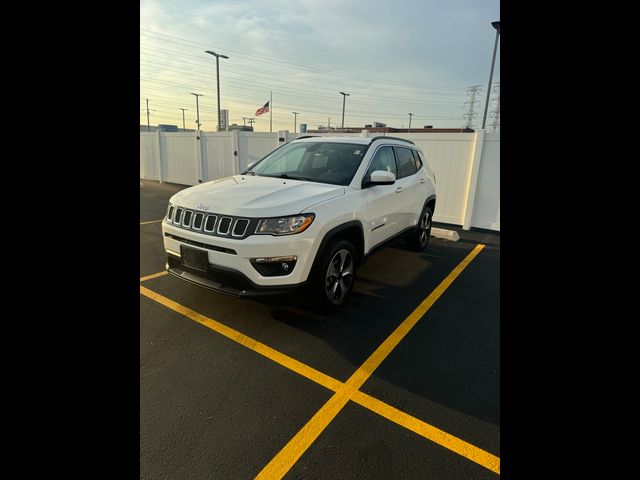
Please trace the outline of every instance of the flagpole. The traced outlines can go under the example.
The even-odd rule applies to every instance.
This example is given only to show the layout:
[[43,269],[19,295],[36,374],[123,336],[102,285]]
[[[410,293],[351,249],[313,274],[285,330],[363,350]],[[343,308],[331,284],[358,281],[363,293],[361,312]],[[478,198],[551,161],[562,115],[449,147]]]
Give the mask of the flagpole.
[[272,91],[270,91],[270,101],[269,105],[270,119],[270,132],[272,132],[272,108],[273,110],[272,101]]

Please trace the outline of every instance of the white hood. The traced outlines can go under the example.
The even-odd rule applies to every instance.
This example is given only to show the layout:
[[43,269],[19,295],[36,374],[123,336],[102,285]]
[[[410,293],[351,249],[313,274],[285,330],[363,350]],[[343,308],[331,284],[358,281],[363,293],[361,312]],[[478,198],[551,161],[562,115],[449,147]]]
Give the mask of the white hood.
[[247,217],[272,217],[290,215],[303,212],[313,205],[345,194],[346,187],[342,186],[287,179],[260,176],[236,175],[188,188],[179,192],[170,199],[171,203],[182,207],[215,213]]

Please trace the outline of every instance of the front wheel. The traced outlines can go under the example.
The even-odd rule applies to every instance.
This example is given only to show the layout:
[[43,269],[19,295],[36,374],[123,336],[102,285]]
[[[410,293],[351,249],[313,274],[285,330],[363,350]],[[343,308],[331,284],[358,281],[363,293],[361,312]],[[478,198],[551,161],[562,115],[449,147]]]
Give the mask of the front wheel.
[[409,239],[409,246],[416,251],[422,251],[427,246],[431,234],[432,220],[432,211],[430,206],[426,206],[421,215],[420,220],[415,233],[413,233]]
[[315,286],[315,297],[319,299],[321,306],[330,309],[336,309],[344,304],[352,291],[355,279],[356,270],[355,255],[355,250],[351,242],[344,240],[340,240],[330,247],[324,257],[316,279]]

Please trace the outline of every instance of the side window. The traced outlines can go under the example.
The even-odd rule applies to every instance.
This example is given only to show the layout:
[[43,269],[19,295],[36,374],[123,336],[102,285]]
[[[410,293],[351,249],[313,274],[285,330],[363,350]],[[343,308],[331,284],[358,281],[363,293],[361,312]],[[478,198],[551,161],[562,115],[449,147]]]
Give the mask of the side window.
[[416,165],[411,149],[400,147],[393,147],[396,153],[399,173],[398,178],[403,178],[414,174],[417,170]]
[[388,146],[383,146],[377,150],[365,175],[363,180],[366,181],[370,180],[371,173],[377,170],[389,171],[393,173],[398,177],[395,159],[392,147]]
[[418,152],[419,151],[413,150],[412,151],[416,165],[416,169],[419,170],[422,166],[423,164]]

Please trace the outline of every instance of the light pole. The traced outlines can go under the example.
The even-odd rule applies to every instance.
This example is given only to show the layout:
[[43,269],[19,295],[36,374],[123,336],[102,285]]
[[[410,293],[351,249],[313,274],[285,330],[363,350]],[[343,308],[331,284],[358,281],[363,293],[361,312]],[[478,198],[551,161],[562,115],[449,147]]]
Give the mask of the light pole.
[[292,112],[294,115],[294,133],[296,133],[297,123],[297,115],[301,112]]
[[147,132],[150,132],[150,128],[149,113],[149,109],[148,105],[149,103],[149,99],[146,99],[146,106],[147,124]]
[[216,57],[216,65],[217,87],[217,101],[218,107],[217,105],[218,115],[218,124],[217,131],[220,131],[220,119],[221,115],[220,108],[220,86],[219,77],[220,79],[219,72],[219,58],[229,59],[229,57],[225,55],[216,53],[212,51],[208,50],[204,52],[212,55]]
[[201,96],[205,96],[202,94],[192,93],[190,93],[196,97],[197,118],[196,121],[198,132],[200,129],[200,125],[199,114],[199,106],[198,97]]
[[343,95],[343,102],[342,119],[342,123],[341,130],[344,130],[344,122],[345,106],[346,96],[350,96],[350,94],[342,92],[338,92],[342,95]]
[[411,127],[411,123],[412,117],[414,114],[412,113],[408,113],[409,117],[409,125],[408,129],[412,128]]
[[189,109],[182,108],[178,108],[181,110],[182,110],[183,118],[183,132],[186,131],[185,122],[185,111]]
[[492,60],[490,72],[489,82],[487,91],[487,95],[485,104],[482,125],[481,129],[485,129],[486,120],[491,88],[492,79],[498,43],[500,32],[500,21],[495,21],[490,24],[496,29],[496,34],[494,47]]

